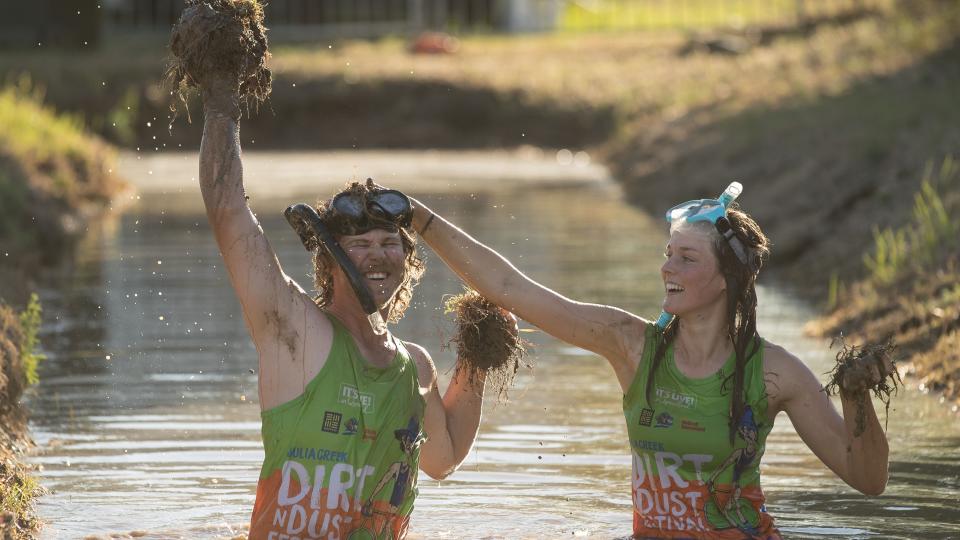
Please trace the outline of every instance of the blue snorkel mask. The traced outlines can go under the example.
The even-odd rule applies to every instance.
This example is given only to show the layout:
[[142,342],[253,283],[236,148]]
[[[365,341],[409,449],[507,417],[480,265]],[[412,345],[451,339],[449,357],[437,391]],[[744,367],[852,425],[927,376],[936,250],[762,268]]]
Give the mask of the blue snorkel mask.
[[742,184],[733,181],[717,199],[701,199],[688,201],[675,206],[666,212],[666,220],[670,223],[684,219],[688,222],[706,221],[714,223],[722,217],[726,218],[726,209],[742,192]]
[[[666,212],[666,219],[668,223],[683,221],[690,223],[701,222],[713,223],[717,230],[726,241],[737,258],[743,264],[749,266],[750,258],[747,248],[731,227],[727,217],[727,208],[742,192],[742,185],[738,182],[732,182],[717,199],[701,199],[688,201],[673,207]],[[661,330],[665,329],[674,316],[662,311],[655,324]]]

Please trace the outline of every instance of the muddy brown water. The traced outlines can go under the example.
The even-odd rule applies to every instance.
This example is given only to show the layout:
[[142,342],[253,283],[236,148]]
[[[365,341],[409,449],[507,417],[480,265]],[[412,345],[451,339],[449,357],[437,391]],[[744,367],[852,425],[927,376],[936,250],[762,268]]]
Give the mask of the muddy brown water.
[[[255,375],[256,356],[206,222],[195,185],[196,155],[169,154],[151,158],[124,155],[122,169],[141,190],[123,213],[89,233],[73,263],[59,271],[55,287],[44,290],[46,360],[41,367],[41,382],[30,401],[33,434],[40,448],[31,461],[42,466],[41,481],[51,492],[38,501],[46,538],[123,535],[151,538],[227,538],[243,533],[252,505],[262,455]],[[625,205],[603,171],[581,156],[528,153],[411,153],[249,154],[247,172],[253,205],[286,271],[308,287],[308,256],[280,215],[287,203],[311,200],[345,178],[373,175],[433,203],[436,209],[500,250],[534,278],[574,298],[612,304],[655,318],[663,291],[658,272],[665,235],[664,224]],[[508,404],[487,403],[477,443],[460,471],[441,483],[420,475],[421,492],[412,520],[412,536],[430,538],[619,538],[631,533],[630,460],[617,380],[603,359],[538,333],[526,333],[535,344],[533,371],[522,371]],[[862,497],[833,476],[800,441],[783,414],[769,437],[762,472],[768,506],[787,538],[960,538],[960,419],[936,398],[909,388],[896,397],[889,418],[892,476],[884,496]],[[454,355],[445,345],[454,328],[442,314],[443,296],[460,291],[460,283],[427,251],[429,269],[397,334],[429,347],[440,369],[445,389]],[[813,308],[781,287],[765,286],[760,289],[761,333],[797,354],[819,375],[829,370],[833,355],[826,342],[803,337],[802,328]]]

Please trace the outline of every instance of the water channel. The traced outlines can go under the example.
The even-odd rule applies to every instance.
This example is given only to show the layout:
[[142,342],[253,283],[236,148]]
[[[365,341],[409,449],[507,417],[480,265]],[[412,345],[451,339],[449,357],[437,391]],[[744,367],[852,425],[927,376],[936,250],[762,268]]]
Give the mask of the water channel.
[[[171,538],[229,538],[242,535],[252,507],[262,452],[255,374],[256,356],[200,205],[194,153],[147,157],[123,156],[123,174],[141,189],[128,208],[87,235],[73,263],[59,272],[55,286],[43,292],[45,360],[39,387],[29,402],[42,482],[51,492],[38,501],[46,538],[118,537]],[[326,195],[346,179],[373,175],[386,184],[406,189],[499,250],[536,279],[576,299],[612,304],[654,318],[663,294],[658,272],[665,235],[665,224],[625,204],[603,170],[581,156],[492,153],[354,153],[250,154],[246,168],[251,202],[286,271],[309,289],[309,258],[280,214],[285,205]],[[461,470],[441,483],[422,476],[410,533],[423,538],[617,538],[631,533],[630,461],[619,390],[612,371],[602,359],[533,331],[533,369],[523,371],[507,403],[487,402],[477,443]],[[910,389],[897,397],[888,417],[892,476],[884,496],[863,497],[834,477],[800,441],[784,414],[769,437],[762,472],[768,507],[787,538],[960,538],[960,420],[935,398]],[[453,327],[441,308],[444,295],[460,291],[459,281],[427,250],[429,268],[397,333],[430,349],[441,372],[447,372],[455,359],[446,344]],[[764,285],[760,290],[761,334],[800,356],[818,375],[828,371],[833,355],[824,341],[803,337],[802,326],[813,313],[808,303],[779,288]]]

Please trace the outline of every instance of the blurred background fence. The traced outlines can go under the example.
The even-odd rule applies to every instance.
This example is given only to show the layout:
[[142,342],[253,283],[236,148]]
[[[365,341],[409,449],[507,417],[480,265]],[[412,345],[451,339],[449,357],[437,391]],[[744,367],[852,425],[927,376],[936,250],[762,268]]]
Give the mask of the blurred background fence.
[[[437,30],[456,34],[492,32],[504,33],[566,31],[701,29],[725,26],[802,24],[806,20],[880,8],[897,0],[271,0],[266,3],[267,19],[273,37],[282,40],[304,40],[344,37],[370,38],[394,35],[405,36],[428,30]],[[126,34],[152,31],[167,32],[183,8],[184,0],[35,0],[31,2],[14,2],[7,6],[7,16],[0,20],[0,44],[34,46],[38,43],[78,47],[96,44],[104,34]]]

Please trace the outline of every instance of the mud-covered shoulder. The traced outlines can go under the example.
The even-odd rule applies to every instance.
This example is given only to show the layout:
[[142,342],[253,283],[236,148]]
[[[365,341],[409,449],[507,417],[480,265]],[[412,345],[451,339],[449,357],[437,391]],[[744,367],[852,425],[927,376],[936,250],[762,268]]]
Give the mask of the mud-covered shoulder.
[[614,369],[624,394],[628,393],[637,373],[643,363],[646,346],[656,343],[657,330],[654,322],[633,315],[629,320],[625,320],[620,329],[620,333],[624,356],[622,362],[618,363],[610,359],[611,365]]
[[656,340],[656,331],[655,322],[647,320],[641,317],[634,317],[622,323],[621,328],[626,355],[629,359],[635,363],[635,367],[639,366],[648,340],[652,343]]
[[785,408],[786,401],[794,394],[799,384],[819,384],[811,370],[795,355],[783,347],[764,339],[763,361],[764,379],[770,412],[774,416]]

